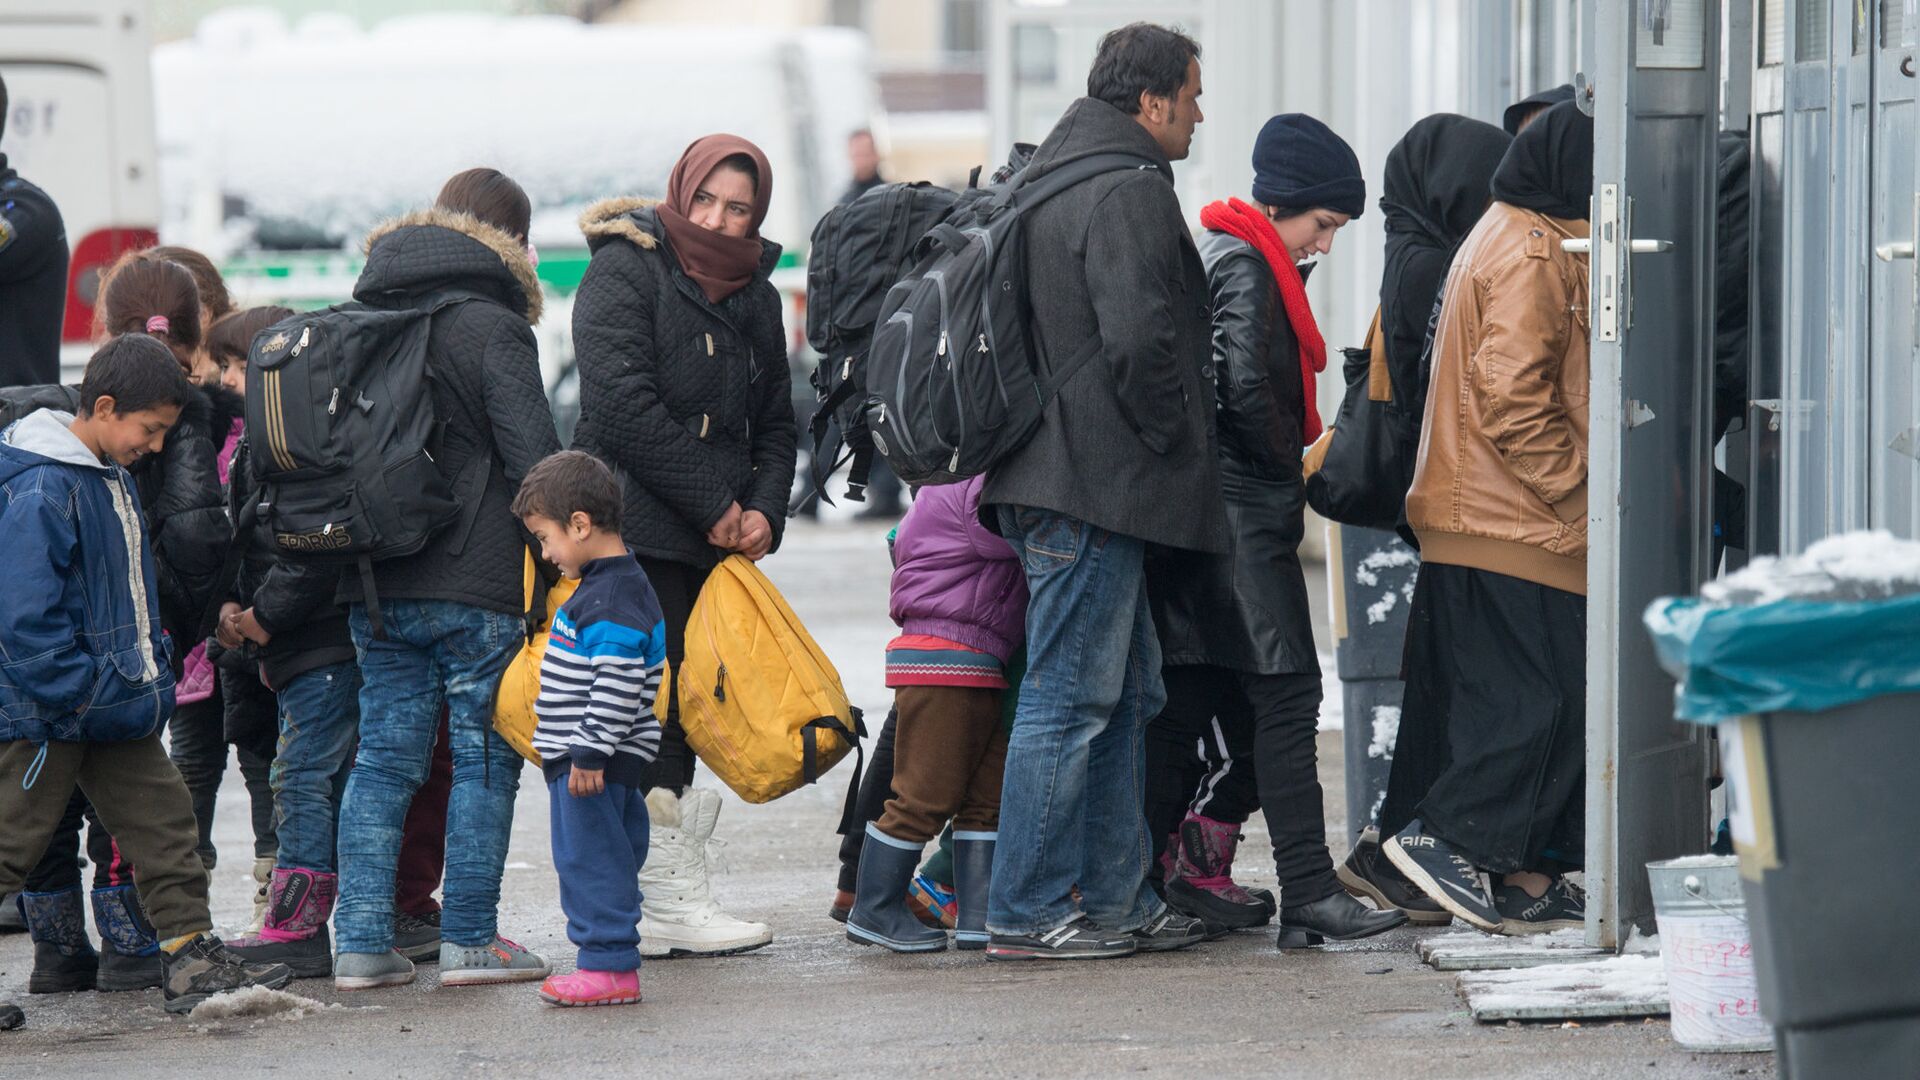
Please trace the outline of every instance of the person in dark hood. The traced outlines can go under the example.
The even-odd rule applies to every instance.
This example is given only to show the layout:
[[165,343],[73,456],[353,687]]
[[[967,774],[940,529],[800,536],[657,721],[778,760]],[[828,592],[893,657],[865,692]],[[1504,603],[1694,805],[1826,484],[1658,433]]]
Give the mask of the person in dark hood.
[[[498,934],[497,906],[522,759],[492,728],[494,686],[524,639],[524,566],[529,538],[509,508],[518,483],[535,463],[560,447],[543,386],[532,328],[541,315],[543,297],[528,246],[529,200],[518,184],[493,169],[473,169],[450,179],[431,208],[383,224],[372,231],[354,299],[380,309],[417,309],[459,297],[432,317],[426,346],[435,414],[443,430],[435,464],[468,511],[461,521],[432,537],[418,553],[372,564],[384,635],[375,637],[359,574],[343,574],[337,598],[345,603],[360,670],[358,750],[339,810],[336,989],[354,990],[410,983],[414,965],[393,949],[396,864],[408,805],[426,776],[444,706],[455,769],[448,810],[440,975],[443,986],[545,978],[545,961]],[[248,640],[270,645],[272,635],[255,610],[235,627]]]
[[[7,155],[0,152],[0,387],[54,383],[59,377],[61,335],[65,315],[69,252],[61,211],[47,193],[23,177],[9,163]],[[4,134],[9,113],[7,87],[0,78],[0,137]]]
[[782,247],[759,234],[775,189],[772,168],[759,147],[736,135],[714,134],[692,142],[671,172],[665,199],[614,198],[590,207],[580,220],[592,255],[574,305],[573,324],[581,387],[581,416],[573,447],[598,454],[623,482],[624,504],[621,534],[638,558],[663,608],[670,675],[660,751],[642,779],[657,817],[651,852],[642,873],[645,956],[668,949],[703,956],[765,946],[773,936],[767,924],[733,919],[705,891],[705,848],[689,829],[665,827],[670,821],[710,821],[719,808],[717,791],[692,788],[695,760],[681,729],[676,679],[684,654],[684,631],[695,601],[715,564],[734,552],[758,561],[777,549],[785,528],[787,501],[798,454],[781,299],[769,279]]
[[1185,34],[1137,22],[1104,36],[1088,78],[1088,95],[1072,103],[1036,152],[1025,176],[1036,179],[1093,155],[1120,153],[1139,160],[1140,166],[1109,171],[1067,189],[1031,211],[1024,224],[1033,336],[1042,353],[1057,365],[1091,341],[1100,352],[1055,392],[1033,437],[989,471],[979,503],[999,532],[1020,550],[1032,597],[1028,612],[1029,658],[1004,772],[1001,829],[1014,840],[997,846],[989,902],[990,959],[1098,958],[1185,947],[1202,939],[1203,923],[1170,910],[1147,883],[1148,837],[1138,756],[1144,727],[1165,705],[1160,652],[1145,588],[1147,546],[1224,553],[1229,543],[1213,436],[1213,391],[1206,275],[1172,185],[1172,162],[1186,158],[1201,114],[1199,47]]
[[1202,209],[1199,249],[1209,281],[1221,476],[1231,529],[1228,555],[1179,554],[1150,563],[1148,585],[1164,657],[1168,705],[1150,728],[1149,791],[1159,776],[1185,777],[1194,746],[1216,735],[1227,756],[1197,788],[1189,782],[1182,802],[1150,798],[1150,828],[1157,842],[1178,826],[1165,896],[1174,907],[1229,926],[1261,925],[1274,913],[1226,875],[1253,790],[1265,812],[1284,904],[1278,911],[1282,949],[1373,936],[1407,921],[1400,911],[1370,909],[1340,889],[1328,849],[1314,741],[1322,698],[1321,676],[1299,547],[1305,530],[1302,449],[1319,436],[1314,377],[1325,368],[1327,348],[1309,305],[1299,261],[1331,252],[1336,231],[1365,211],[1365,183],[1358,159],[1346,142],[1313,117],[1290,113],[1269,119],[1254,144],[1252,204],[1233,197]]
[[1576,92],[1571,83],[1557,86],[1539,91],[1509,106],[1503,114],[1503,128],[1509,136],[1517,136],[1520,131],[1551,106],[1564,101],[1573,101]]
[[[1525,934],[1584,924],[1584,894],[1563,872],[1578,867],[1584,850],[1588,364],[1587,258],[1563,249],[1563,241],[1585,238],[1593,164],[1593,122],[1570,101],[1552,106],[1513,141],[1491,181],[1495,202],[1459,247],[1441,302],[1420,454],[1405,510],[1423,557],[1411,606],[1405,657],[1407,688],[1380,829],[1387,858],[1434,902],[1483,930]],[[1493,895],[1479,880],[1482,869],[1494,877]]]

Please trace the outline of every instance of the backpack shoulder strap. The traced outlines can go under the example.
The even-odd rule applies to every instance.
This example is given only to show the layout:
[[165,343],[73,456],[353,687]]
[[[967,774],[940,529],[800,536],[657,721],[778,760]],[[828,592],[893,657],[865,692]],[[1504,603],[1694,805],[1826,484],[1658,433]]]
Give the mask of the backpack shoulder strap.
[[1038,178],[1029,179],[1027,172],[1009,184],[1007,190],[995,199],[995,203],[1012,202],[1023,210],[1029,210],[1056,195],[1085,181],[1110,172],[1155,169],[1155,164],[1142,157],[1126,153],[1113,152],[1092,155],[1068,163]]

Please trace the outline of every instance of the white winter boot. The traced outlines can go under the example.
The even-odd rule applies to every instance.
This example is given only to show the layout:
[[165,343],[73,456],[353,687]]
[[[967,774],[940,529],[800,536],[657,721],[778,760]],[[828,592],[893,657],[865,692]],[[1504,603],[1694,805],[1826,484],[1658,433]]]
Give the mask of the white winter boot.
[[253,898],[253,912],[248,927],[248,935],[259,935],[264,927],[270,904],[270,886],[277,859],[275,855],[255,859],[252,868],[252,878],[256,886]]
[[762,923],[741,921],[725,913],[710,896],[708,848],[722,800],[715,790],[689,789],[677,800],[670,790],[658,788],[646,797],[651,826],[648,858],[638,875],[643,896],[640,952],[644,957],[729,955],[763,947],[773,940],[770,927]]

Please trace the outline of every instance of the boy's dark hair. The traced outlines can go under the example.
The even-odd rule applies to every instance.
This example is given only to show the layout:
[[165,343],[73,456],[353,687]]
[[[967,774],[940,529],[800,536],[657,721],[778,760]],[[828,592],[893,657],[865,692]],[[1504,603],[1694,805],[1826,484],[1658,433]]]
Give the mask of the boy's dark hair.
[[495,169],[482,167],[465,170],[449,179],[436,197],[435,205],[441,208],[468,214],[511,235],[517,241],[525,245],[529,235],[531,210],[529,197],[514,180]]
[[216,320],[206,333],[206,348],[215,362],[223,365],[236,360],[244,360],[248,355],[252,339],[261,331],[295,314],[291,308],[268,305],[234,311]]
[[116,414],[126,414],[168,405],[184,407],[195,393],[173,353],[160,339],[142,332],[117,335],[100,347],[88,361],[80,386],[81,409],[85,415],[90,415],[100,397],[112,397]]
[[[199,289],[191,272],[180,264],[162,257],[150,249],[122,255],[104,275],[96,314],[102,329],[109,334],[152,334],[168,346],[183,369],[188,368],[202,339]],[[165,319],[164,326],[155,319]]]
[[194,277],[202,307],[206,309],[209,324],[234,311],[233,301],[221,275],[209,258],[198,250],[176,245],[163,245],[149,249],[150,253],[183,267]]
[[618,534],[623,508],[623,495],[620,485],[609,468],[594,455],[575,450],[563,450],[544,458],[528,471],[511,506],[512,514],[522,518],[535,515],[565,524],[575,512],[585,513],[595,528]]
[[1087,95],[1111,104],[1127,115],[1137,115],[1140,110],[1139,96],[1143,91],[1157,97],[1175,97],[1185,82],[1189,62],[1200,57],[1200,45],[1180,30],[1145,22],[1135,22],[1105,34],[1099,44],[1097,54],[1088,76]]

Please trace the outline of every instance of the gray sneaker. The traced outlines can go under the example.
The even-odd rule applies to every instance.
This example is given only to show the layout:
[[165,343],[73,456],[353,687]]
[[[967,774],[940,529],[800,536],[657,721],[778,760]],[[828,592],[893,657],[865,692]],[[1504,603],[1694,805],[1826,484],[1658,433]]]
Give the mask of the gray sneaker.
[[542,958],[509,940],[497,935],[489,944],[474,946],[462,946],[442,940],[440,954],[441,982],[443,986],[482,985],[512,982],[542,980],[549,974],[549,966]]
[[334,965],[335,990],[350,991],[404,985],[412,982],[415,976],[414,965],[397,951],[391,950],[384,953],[338,953]]

